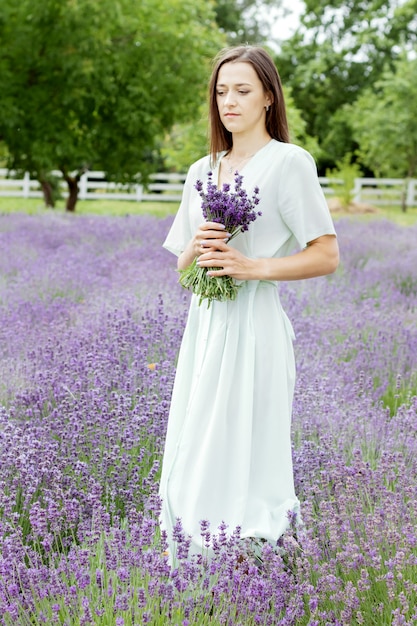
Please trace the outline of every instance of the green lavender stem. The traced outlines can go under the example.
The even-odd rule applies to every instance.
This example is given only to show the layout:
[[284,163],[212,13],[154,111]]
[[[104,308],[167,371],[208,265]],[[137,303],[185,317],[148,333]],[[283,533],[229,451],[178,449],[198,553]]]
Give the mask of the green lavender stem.
[[198,266],[195,258],[192,263],[185,269],[180,271],[179,283],[185,288],[191,290],[195,294],[199,296],[199,306],[206,298],[208,301],[208,308],[211,303],[214,299],[220,301],[233,300],[236,298],[239,287],[235,282],[233,278],[229,276],[216,277],[207,275],[207,271],[211,269],[215,270],[219,268],[207,268]]

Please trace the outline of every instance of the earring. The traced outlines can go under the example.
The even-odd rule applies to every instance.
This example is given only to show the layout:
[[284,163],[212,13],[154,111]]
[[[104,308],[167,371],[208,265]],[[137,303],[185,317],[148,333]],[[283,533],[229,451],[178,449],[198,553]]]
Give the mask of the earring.
[[270,107],[268,106],[270,105],[266,105],[266,112],[268,112]]

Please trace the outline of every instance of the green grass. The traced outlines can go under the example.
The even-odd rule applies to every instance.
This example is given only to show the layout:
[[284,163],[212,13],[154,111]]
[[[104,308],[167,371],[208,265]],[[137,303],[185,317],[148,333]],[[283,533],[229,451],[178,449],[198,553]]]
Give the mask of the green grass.
[[375,212],[369,213],[336,212],[332,213],[333,219],[336,221],[343,218],[347,218],[352,220],[365,222],[366,223],[373,220],[382,219],[386,219],[403,226],[410,226],[417,223],[417,207],[409,207],[406,212],[403,212],[399,206],[394,206],[390,207],[379,207]]
[[[142,202],[115,200],[80,200],[76,206],[76,214],[81,215],[109,215],[114,216],[137,215],[151,215],[162,218],[174,214],[178,210],[179,203],[173,202]],[[53,213],[61,214],[65,212],[65,202],[59,200],[55,209],[46,209],[41,199],[32,199],[0,197],[0,214],[20,213],[24,213],[33,215]]]
[[[114,216],[137,215],[151,215],[162,218],[176,213],[179,202],[144,202],[113,200],[80,200],[76,206],[76,215],[109,215]],[[399,207],[383,207],[372,213],[364,213],[336,212],[332,214],[335,221],[344,218],[366,222],[378,219],[388,219],[400,225],[409,226],[417,223],[417,207],[409,207],[405,213]],[[45,209],[42,199],[32,199],[0,197],[0,215],[18,212],[29,214],[65,213],[65,204],[63,200],[58,201],[56,209]]]

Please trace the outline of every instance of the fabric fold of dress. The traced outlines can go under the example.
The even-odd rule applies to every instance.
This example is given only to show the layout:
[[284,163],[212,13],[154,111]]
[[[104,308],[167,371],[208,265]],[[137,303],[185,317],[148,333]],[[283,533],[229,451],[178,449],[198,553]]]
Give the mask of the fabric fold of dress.
[[[275,543],[289,526],[288,512],[299,514],[300,505],[294,489],[291,447],[291,415],[295,376],[292,326],[281,305],[276,282],[254,280],[241,283],[236,300],[198,304],[198,298],[193,295],[179,355],[168,424],[160,487],[162,502],[161,526],[167,530],[171,559],[176,554],[171,532],[177,519],[181,519],[184,532],[192,537],[191,553],[205,553],[204,541],[200,534],[200,521],[209,521],[211,533],[217,533],[220,523],[226,523],[231,533],[240,526],[242,537],[259,537]],[[243,185],[249,193],[259,185],[261,215],[247,230],[230,242],[244,254],[253,258],[284,256],[322,234],[336,234],[310,155],[296,146],[271,140],[242,170]],[[207,156],[192,166],[188,174],[181,205],[164,245],[179,255],[203,221],[198,192],[193,188],[196,180],[207,180],[210,164]],[[288,186],[297,185],[302,198],[289,193]],[[296,172],[302,172],[302,180],[295,180]]]

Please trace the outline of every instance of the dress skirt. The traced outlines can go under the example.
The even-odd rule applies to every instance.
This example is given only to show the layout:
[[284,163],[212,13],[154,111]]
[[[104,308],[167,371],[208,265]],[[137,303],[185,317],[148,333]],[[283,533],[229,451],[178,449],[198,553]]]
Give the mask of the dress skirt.
[[176,555],[171,533],[176,521],[180,517],[185,534],[192,537],[191,553],[202,553],[204,541],[200,533],[200,521],[209,521],[212,534],[223,521],[232,533],[239,526],[241,537],[262,537],[274,544],[289,526],[288,511],[299,513],[299,503],[294,491],[290,433],[291,413],[295,374],[291,325],[281,306],[276,283],[263,281],[248,281],[241,284],[236,300],[225,302],[214,301],[208,309],[206,301],[199,306],[197,297],[193,296],[180,352],[170,411],[160,490],[163,502],[162,526],[167,530],[171,555]]

